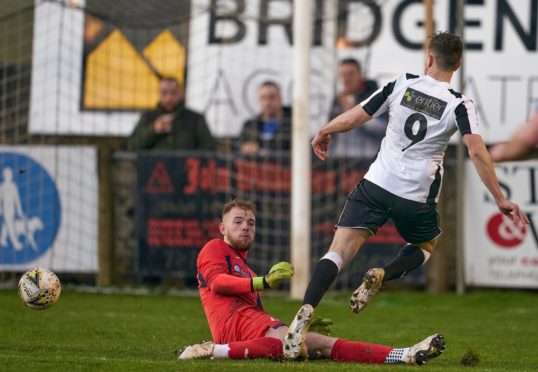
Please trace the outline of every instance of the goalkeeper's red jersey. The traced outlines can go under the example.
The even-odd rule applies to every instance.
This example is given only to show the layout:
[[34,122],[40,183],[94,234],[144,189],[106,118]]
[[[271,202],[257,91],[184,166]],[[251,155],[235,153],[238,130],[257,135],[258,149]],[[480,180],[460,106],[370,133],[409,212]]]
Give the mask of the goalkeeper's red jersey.
[[197,262],[197,276],[201,300],[213,338],[217,342],[222,339],[224,335],[229,334],[236,325],[229,321],[233,315],[254,310],[263,311],[260,295],[252,289],[251,278],[257,275],[249,267],[246,262],[247,252],[240,252],[220,239],[213,239],[204,246],[198,255]]

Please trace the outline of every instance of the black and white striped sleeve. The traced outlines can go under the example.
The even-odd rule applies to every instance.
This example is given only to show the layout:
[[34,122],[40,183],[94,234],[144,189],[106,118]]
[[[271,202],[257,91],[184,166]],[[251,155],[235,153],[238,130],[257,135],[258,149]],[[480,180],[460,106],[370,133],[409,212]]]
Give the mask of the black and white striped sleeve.
[[390,82],[376,91],[369,97],[360,104],[363,108],[370,116],[377,117],[386,111],[387,111],[389,104],[389,97],[392,93],[399,79],[402,75],[400,75],[397,79]]
[[461,135],[470,134],[480,134],[479,129],[477,112],[473,102],[465,96],[463,101],[457,105],[454,112],[455,116],[456,124],[461,134]]

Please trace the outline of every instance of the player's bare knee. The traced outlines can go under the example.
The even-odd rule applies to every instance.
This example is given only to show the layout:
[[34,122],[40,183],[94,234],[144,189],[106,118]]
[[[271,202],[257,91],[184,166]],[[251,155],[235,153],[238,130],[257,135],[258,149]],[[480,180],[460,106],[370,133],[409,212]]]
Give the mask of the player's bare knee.
[[276,329],[272,327],[268,328],[264,335],[266,337],[270,337],[280,339],[280,340],[284,340],[284,338],[288,330],[288,327],[284,326],[283,326],[276,328]]
[[426,251],[431,254],[432,254],[436,246],[437,240],[438,239],[432,239],[432,240],[425,242],[416,244],[412,244],[420,248],[421,250]]

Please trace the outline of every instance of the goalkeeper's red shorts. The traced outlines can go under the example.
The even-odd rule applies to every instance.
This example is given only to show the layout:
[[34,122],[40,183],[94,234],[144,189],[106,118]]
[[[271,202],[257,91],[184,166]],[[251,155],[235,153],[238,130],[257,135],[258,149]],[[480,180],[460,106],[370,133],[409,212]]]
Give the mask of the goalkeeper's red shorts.
[[218,344],[226,344],[232,342],[245,341],[263,337],[269,328],[278,328],[286,325],[278,319],[273,317],[264,311],[254,307],[245,307],[239,309],[225,322],[219,327],[219,331],[215,338],[214,342]]

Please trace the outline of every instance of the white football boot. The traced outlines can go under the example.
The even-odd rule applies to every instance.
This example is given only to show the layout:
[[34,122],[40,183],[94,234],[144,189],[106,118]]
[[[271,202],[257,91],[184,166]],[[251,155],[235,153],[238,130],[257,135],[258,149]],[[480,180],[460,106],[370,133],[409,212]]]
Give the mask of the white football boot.
[[304,304],[299,310],[290,326],[284,339],[283,348],[283,354],[285,359],[295,359],[300,356],[306,358],[308,357],[308,352],[305,343],[305,337],[313,317],[314,311],[313,307],[308,304]]
[[435,334],[428,337],[410,348],[409,352],[405,358],[405,363],[410,364],[423,365],[431,359],[437,357],[442,354],[445,348],[445,343],[443,334]]
[[352,311],[357,313],[363,310],[376,293],[378,292],[382,285],[385,272],[382,268],[372,268],[365,273],[362,284],[354,291],[352,295],[350,300],[350,304]]
[[210,359],[213,355],[213,351],[214,343],[209,341],[198,344],[187,346],[182,350],[180,350],[179,354],[178,359],[182,360],[193,359]]

